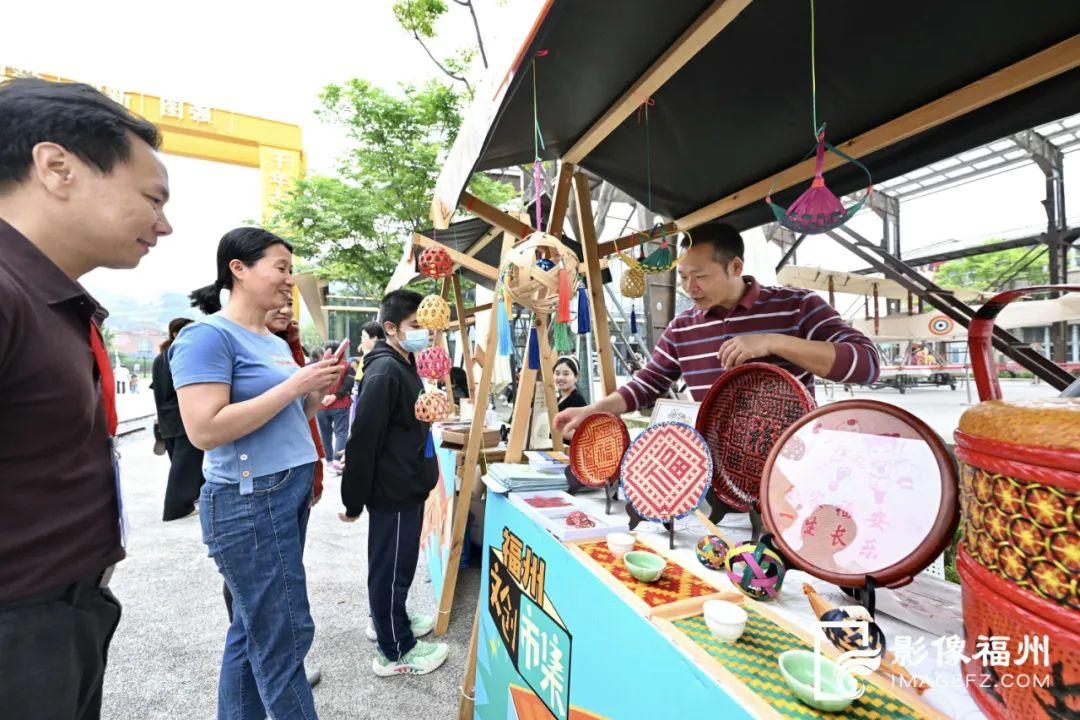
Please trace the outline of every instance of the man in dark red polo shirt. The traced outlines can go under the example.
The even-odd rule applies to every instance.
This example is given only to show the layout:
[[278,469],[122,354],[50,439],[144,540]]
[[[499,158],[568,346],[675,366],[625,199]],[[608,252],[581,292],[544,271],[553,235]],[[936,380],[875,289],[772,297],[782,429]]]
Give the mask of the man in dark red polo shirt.
[[111,436],[115,431],[115,390],[98,327],[107,314],[77,281],[97,267],[133,268],[171,228],[162,211],[169,195],[166,170],[154,152],[160,141],[156,128],[89,86],[17,78],[0,86],[0,715],[21,720],[99,718],[107,648],[120,617],[120,605],[106,586],[113,567],[123,556]]
[[813,392],[814,376],[854,384],[875,382],[879,371],[879,357],[871,340],[847,324],[817,293],[802,289],[760,286],[753,277],[742,275],[744,247],[741,236],[732,226],[712,221],[693,230],[693,244],[678,266],[681,285],[695,305],[674,318],[658,341],[649,362],[624,386],[590,406],[564,410],[555,417],[556,427],[564,432],[573,430],[589,413],[606,412],[619,415],[653,403],[681,375],[695,401],[701,401],[723,371],[753,360],[775,364],[790,372]]

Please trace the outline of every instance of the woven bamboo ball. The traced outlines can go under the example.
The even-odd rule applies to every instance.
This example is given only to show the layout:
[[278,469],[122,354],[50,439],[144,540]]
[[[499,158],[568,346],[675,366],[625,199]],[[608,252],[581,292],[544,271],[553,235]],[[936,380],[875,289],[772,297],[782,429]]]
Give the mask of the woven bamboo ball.
[[781,589],[786,569],[780,556],[761,543],[750,543],[730,549],[726,559],[726,565],[729,579],[744,593],[753,599],[768,600],[778,597]]
[[700,540],[695,549],[695,554],[700,563],[710,569],[720,571],[725,569],[726,557],[729,551],[728,545],[720,537],[713,535],[706,535]]
[[623,296],[629,298],[639,298],[644,296],[646,288],[646,275],[640,268],[626,268],[622,274],[620,284],[620,291]]
[[[548,313],[555,311],[558,301],[559,271],[564,268],[571,276],[572,291],[576,289],[578,257],[555,237],[541,232],[534,232],[507,253],[500,269],[508,293],[514,302],[535,312]],[[537,252],[546,255],[551,264],[538,262]]]
[[414,410],[416,418],[422,422],[431,423],[440,421],[450,416],[450,404],[446,394],[437,390],[423,392],[417,399]]
[[451,360],[446,350],[440,346],[424,348],[416,357],[416,362],[418,373],[423,379],[436,380],[443,378],[449,373],[451,366]]
[[834,646],[843,651],[869,649],[877,652],[876,657],[880,657],[886,652],[886,639],[882,629],[872,620],[865,608],[857,607],[850,612],[844,608],[834,608],[827,611],[820,616],[819,620],[825,622],[839,622],[866,621],[868,638],[864,639],[860,630],[855,627],[845,627],[835,626],[822,629],[824,633]]
[[423,328],[431,330],[443,330],[448,327],[450,319],[450,308],[447,302],[437,295],[427,295],[421,302],[417,311],[417,323]]
[[420,254],[418,261],[418,268],[420,273],[425,276],[438,279],[447,277],[451,274],[453,266],[453,262],[445,248],[434,246],[426,249]]

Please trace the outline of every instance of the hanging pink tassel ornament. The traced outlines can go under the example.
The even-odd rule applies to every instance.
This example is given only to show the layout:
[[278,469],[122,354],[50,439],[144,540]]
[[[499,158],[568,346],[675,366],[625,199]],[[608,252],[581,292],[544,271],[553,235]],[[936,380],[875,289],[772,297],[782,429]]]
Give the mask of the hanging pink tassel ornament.
[[569,323],[571,318],[570,309],[570,300],[571,292],[569,274],[565,268],[559,269],[559,285],[557,311],[556,320],[562,323]]
[[870,180],[869,172],[861,163],[841,152],[825,140],[824,125],[817,134],[815,173],[810,187],[799,196],[786,211],[771,200],[771,191],[766,201],[772,209],[777,220],[781,225],[798,233],[813,234],[823,233],[840,226],[847,222],[863,205],[872,190],[872,184],[868,184],[867,190],[863,197],[851,207],[846,209],[833,192],[826,186],[823,176],[823,167],[826,148],[862,169]]

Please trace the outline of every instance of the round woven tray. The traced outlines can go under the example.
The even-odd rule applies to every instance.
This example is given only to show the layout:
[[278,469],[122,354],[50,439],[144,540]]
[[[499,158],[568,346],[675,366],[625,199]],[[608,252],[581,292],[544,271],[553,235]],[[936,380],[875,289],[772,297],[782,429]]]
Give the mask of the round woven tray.
[[780,553],[794,566],[818,578],[845,587],[864,587],[869,576],[877,587],[902,587],[943,553],[956,532],[959,516],[956,467],[943,442],[923,421],[896,406],[872,400],[842,400],[817,409],[793,424],[776,444],[767,461],[760,492],[762,519]]
[[718,498],[736,510],[745,512],[757,503],[763,468],[773,446],[788,427],[817,406],[808,390],[789,373],[773,365],[762,363],[749,363],[726,371],[713,384],[698,411],[696,427],[710,447],[714,467],[712,485]]
[[616,416],[606,413],[594,413],[585,418],[576,430],[571,440],[570,461],[574,474],[582,484],[591,487],[600,487],[610,482],[616,477],[625,452],[630,444],[628,431],[624,422]]
[[665,521],[689,515],[702,501],[712,476],[712,462],[709,449],[701,435],[691,426],[681,423],[659,423],[648,428],[632,443],[624,456],[620,474],[624,496],[642,518],[657,521]]

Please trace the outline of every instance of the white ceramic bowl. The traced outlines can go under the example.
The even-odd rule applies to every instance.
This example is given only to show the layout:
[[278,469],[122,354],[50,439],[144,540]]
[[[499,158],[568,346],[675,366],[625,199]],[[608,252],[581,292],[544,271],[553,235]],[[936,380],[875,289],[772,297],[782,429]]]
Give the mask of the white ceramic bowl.
[[619,533],[611,533],[606,536],[606,542],[609,549],[616,558],[622,558],[625,554],[633,549],[635,543],[635,539],[631,534],[618,532]]
[[720,640],[724,642],[734,642],[743,634],[748,620],[748,616],[744,608],[737,604],[722,600],[711,600],[703,603],[703,613],[705,622],[710,631]]

